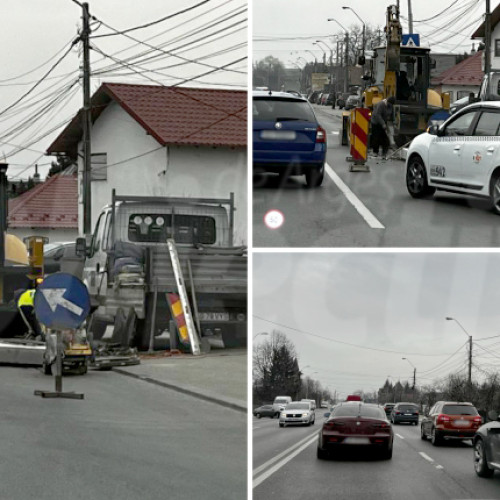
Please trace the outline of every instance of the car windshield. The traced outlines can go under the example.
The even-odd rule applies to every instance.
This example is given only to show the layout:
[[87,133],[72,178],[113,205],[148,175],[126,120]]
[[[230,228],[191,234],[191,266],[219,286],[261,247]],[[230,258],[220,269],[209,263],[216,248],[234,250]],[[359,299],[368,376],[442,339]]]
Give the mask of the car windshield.
[[299,121],[316,122],[315,116],[308,102],[302,100],[284,99],[280,99],[269,97],[264,98],[253,98],[253,119],[261,121],[288,121],[292,120]]
[[291,403],[286,406],[287,411],[288,410],[293,409],[299,409],[308,410],[309,408],[309,404],[307,403],[302,403],[299,402],[295,403]]
[[385,414],[379,407],[375,406],[371,406],[355,404],[350,404],[346,405],[341,405],[336,407],[332,412],[331,417],[356,417],[358,416],[372,418],[385,419]]
[[275,399],[274,403],[277,404],[287,404],[288,402],[288,400],[283,398],[279,398]]
[[448,415],[479,415],[475,407],[467,405],[444,405],[442,413]]

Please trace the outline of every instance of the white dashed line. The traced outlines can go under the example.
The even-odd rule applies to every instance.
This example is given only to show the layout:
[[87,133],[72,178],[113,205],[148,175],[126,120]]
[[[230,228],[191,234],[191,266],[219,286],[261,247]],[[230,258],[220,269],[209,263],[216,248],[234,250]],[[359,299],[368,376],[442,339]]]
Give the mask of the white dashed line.
[[326,172],[348,200],[363,218],[372,229],[385,229],[385,227],[369,210],[350,189],[334,171],[328,164],[325,164],[325,168]]
[[331,134],[334,135],[338,135],[341,133],[338,131],[332,131]]
[[437,464],[436,469],[441,469],[439,470],[444,469],[444,467],[440,465],[438,465]]
[[403,440],[405,440],[405,438],[401,435],[396,433],[396,436]]
[[434,461],[434,460],[423,452],[419,452],[420,455],[425,459],[431,463],[435,462]]

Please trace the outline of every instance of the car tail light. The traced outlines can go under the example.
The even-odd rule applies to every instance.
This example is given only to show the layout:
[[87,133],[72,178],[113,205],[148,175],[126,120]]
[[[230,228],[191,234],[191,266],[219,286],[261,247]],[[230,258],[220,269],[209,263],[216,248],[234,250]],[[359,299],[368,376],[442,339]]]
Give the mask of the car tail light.
[[328,421],[330,422],[326,422],[323,426],[324,429],[330,430],[334,430],[337,428],[346,426],[344,422]]
[[372,424],[374,428],[381,429],[388,429],[390,427],[388,423],[384,422],[377,422]]
[[396,415],[400,415],[401,413],[398,411],[395,412]]
[[439,416],[438,414],[437,421],[435,421],[439,424],[440,423],[450,422],[451,420],[449,416],[448,415],[440,414]]
[[482,422],[482,417],[478,415],[473,418],[473,422],[476,423],[481,424]]
[[316,143],[325,143],[326,141],[326,131],[320,126],[318,126],[316,132]]
[[416,411],[413,413],[418,416],[420,414],[418,413],[420,412]]

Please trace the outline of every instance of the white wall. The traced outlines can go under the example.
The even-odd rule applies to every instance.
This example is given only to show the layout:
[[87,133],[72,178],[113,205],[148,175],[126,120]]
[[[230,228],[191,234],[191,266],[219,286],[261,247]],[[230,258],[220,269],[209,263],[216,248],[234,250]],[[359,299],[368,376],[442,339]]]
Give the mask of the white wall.
[[[500,23],[494,27],[494,28],[492,32],[491,41],[491,66],[492,70],[500,70],[500,57],[495,57],[495,40],[499,39],[500,41]],[[483,64],[483,69],[484,67],[484,54],[482,58]]]
[[78,230],[74,229],[50,229],[32,228],[28,227],[24,228],[15,228],[9,227],[7,232],[16,236],[22,241],[24,237],[31,236],[44,236],[49,238],[49,243],[60,242],[75,241],[78,236]]
[[480,86],[478,85],[441,85],[441,92],[450,92],[450,102],[452,103],[460,98],[457,96],[459,91],[465,91],[469,93],[473,92],[476,96],[478,94]]
[[[92,181],[92,229],[102,207],[111,202],[111,190],[115,187],[117,195],[183,196],[228,198],[231,191],[235,193],[235,204],[237,208],[235,216],[235,244],[247,243],[247,154],[243,149],[180,147],[163,147],[152,137],[126,112],[118,104],[111,102],[93,125],[91,140],[92,153],[107,153],[107,181]],[[79,158],[79,231],[83,234],[83,210],[81,190],[83,162]]]

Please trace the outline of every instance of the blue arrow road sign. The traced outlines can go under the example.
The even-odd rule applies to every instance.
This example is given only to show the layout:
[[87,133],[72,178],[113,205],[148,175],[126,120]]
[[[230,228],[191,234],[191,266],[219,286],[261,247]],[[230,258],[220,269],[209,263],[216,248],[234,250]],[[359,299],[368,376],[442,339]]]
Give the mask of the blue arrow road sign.
[[87,316],[90,310],[90,298],[86,286],[77,278],[70,274],[59,272],[48,276],[44,280],[37,288],[34,300],[34,308],[38,321],[47,327],[55,330],[74,329],[79,327],[83,322]]

